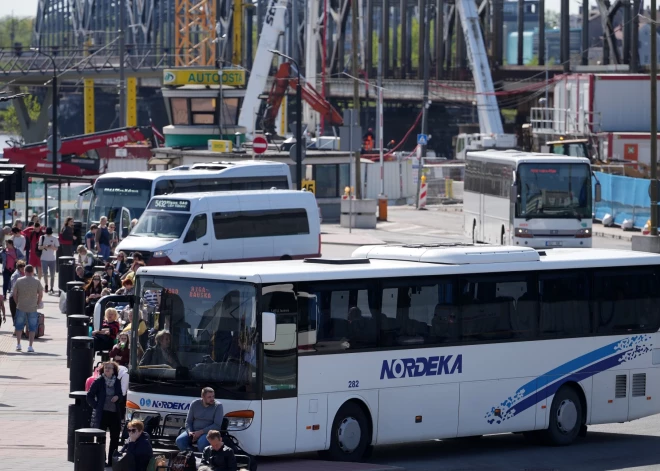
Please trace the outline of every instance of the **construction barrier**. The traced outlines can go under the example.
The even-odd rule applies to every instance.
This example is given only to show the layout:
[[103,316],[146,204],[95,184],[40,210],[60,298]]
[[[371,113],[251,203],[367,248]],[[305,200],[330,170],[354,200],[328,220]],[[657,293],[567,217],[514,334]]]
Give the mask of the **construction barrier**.
[[[633,227],[642,229],[650,217],[650,201],[649,190],[650,180],[614,175],[598,172],[594,172],[597,179],[601,185],[601,201],[594,204],[594,219],[601,221],[606,214],[612,215],[615,225],[620,226],[627,219],[633,221]],[[595,188],[595,179],[591,188]]]
[[422,174],[421,181],[419,197],[419,201],[418,204],[417,209],[425,209],[426,207],[427,198],[428,192],[428,188],[426,180],[426,177]]

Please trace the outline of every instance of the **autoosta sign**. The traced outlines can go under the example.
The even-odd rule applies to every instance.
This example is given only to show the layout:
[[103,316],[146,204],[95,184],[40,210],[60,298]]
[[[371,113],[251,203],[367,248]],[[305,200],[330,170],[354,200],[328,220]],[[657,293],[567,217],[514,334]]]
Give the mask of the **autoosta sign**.
[[210,69],[194,69],[187,68],[183,69],[165,69],[163,73],[163,85],[168,86],[197,85],[220,85],[220,72],[222,73],[222,84],[229,86],[244,86],[246,83],[246,75],[244,70],[230,69],[221,71]]

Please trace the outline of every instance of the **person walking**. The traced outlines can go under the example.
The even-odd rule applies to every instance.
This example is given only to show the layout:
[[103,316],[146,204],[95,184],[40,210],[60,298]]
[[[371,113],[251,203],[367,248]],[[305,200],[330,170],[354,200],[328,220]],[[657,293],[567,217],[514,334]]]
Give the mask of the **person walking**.
[[[37,248],[42,251],[41,256],[41,265],[47,292],[54,293],[54,281],[56,265],[56,255],[59,244],[59,240],[53,236],[53,231],[51,227],[47,227],[45,235],[40,238],[40,243]],[[50,273],[50,286],[48,283],[48,276]]]
[[220,430],[224,416],[222,403],[216,403],[214,390],[209,387],[202,388],[201,398],[193,401],[190,406],[185,423],[185,429],[177,438],[175,442],[178,448],[183,451],[192,449],[192,445],[196,443],[199,451],[203,452],[205,448],[210,445],[206,435],[210,430]]
[[92,224],[89,231],[85,235],[85,246],[88,251],[95,252],[97,249],[96,239],[96,235],[98,230],[98,224]]
[[35,267],[40,282],[43,274],[43,272],[41,265],[41,255],[42,251],[38,249],[39,242],[44,234],[44,231],[39,222],[35,222],[33,226],[29,227],[24,231],[27,241],[27,247],[29,247],[29,252],[26,254],[27,258],[27,262]]
[[10,239],[6,240],[6,246],[0,257],[2,261],[3,273],[3,297],[6,297],[7,293],[11,288],[11,276],[14,272],[18,261],[23,258],[22,252],[14,248],[13,241]]
[[12,239],[14,246],[14,248],[24,253],[26,245],[26,239],[21,232],[21,230],[15,225],[12,229]]
[[77,237],[74,234],[74,221],[73,217],[67,217],[61,231],[59,238],[60,243],[62,247],[62,256],[73,256],[74,245],[76,242]]
[[28,352],[34,353],[33,344],[38,323],[38,314],[37,310],[42,303],[44,290],[40,282],[34,276],[34,267],[28,264],[25,268],[25,276],[18,279],[12,291],[16,304],[15,332],[17,340],[16,351],[21,351],[21,336],[27,321],[28,327],[29,343]]
[[100,223],[95,235],[95,241],[99,256],[106,262],[110,259],[110,233],[107,226],[108,220],[106,216],[100,218]]
[[[16,281],[24,276],[25,276],[25,271],[26,263],[21,260],[17,262],[16,269],[11,277],[11,287],[15,286]],[[9,301],[10,311],[12,318],[13,323],[15,326],[16,310],[16,303],[13,296],[13,289],[9,294]]]
[[86,396],[87,402],[93,410],[90,427],[110,431],[110,441],[107,459],[107,466],[112,466],[112,459],[113,453],[117,450],[119,442],[121,423],[121,418],[119,414],[119,401],[122,396],[121,384],[118,378],[119,370],[118,365],[113,362],[105,362],[103,369],[103,374],[98,377],[92,384]]

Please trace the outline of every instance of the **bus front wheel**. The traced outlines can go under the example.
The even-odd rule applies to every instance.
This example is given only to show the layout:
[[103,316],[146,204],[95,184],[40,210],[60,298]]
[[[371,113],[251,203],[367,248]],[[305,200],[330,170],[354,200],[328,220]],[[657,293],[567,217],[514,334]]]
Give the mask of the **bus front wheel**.
[[581,430],[583,414],[582,404],[578,395],[574,389],[565,385],[555,394],[550,411],[549,427],[545,432],[545,440],[548,444],[556,446],[563,446],[571,444],[578,436]]
[[348,402],[340,408],[335,418],[332,426],[330,447],[327,453],[331,459],[337,461],[357,461],[363,458],[371,441],[369,429],[368,420],[363,411],[358,405],[352,402]]

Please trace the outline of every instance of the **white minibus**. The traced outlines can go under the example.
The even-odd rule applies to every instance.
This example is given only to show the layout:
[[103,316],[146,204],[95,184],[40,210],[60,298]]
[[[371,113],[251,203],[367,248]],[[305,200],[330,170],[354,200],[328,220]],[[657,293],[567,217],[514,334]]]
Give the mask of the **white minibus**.
[[[222,403],[230,432],[250,455],[274,455],[322,450],[336,460],[359,460],[375,445],[515,432],[556,445],[568,445],[586,433],[588,425],[625,422],[660,413],[660,255],[629,251],[567,248],[539,251],[529,247],[424,245],[360,247],[349,260],[314,259],[204,266],[146,267],[137,272],[136,309],[148,313],[148,328],[171,331],[171,347],[178,361],[174,366],[139,364],[135,349],[131,353],[128,417],[139,418],[160,413],[167,429],[177,434],[191,401],[199,397],[202,386],[211,386]],[[156,306],[148,307],[154,292],[161,295]],[[511,450],[502,449],[502,459],[506,459]]]
[[194,193],[167,195],[152,198],[134,229],[117,245],[116,252],[140,252],[147,265],[163,265],[188,263],[291,259],[314,257],[320,256],[320,224],[318,208],[314,194],[307,191],[275,190],[207,193]]

